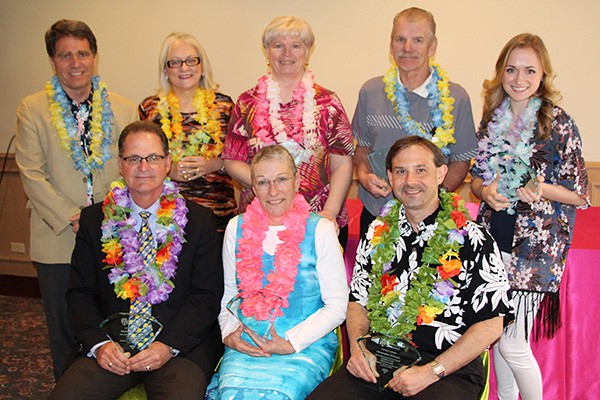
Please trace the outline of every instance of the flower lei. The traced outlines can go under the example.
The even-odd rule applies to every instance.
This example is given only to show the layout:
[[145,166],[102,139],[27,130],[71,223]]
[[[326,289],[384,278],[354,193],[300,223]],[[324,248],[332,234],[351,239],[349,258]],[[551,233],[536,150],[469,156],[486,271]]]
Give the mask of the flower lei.
[[398,118],[404,131],[409,135],[416,135],[426,138],[439,147],[446,156],[450,155],[450,151],[447,146],[456,142],[454,135],[454,117],[452,113],[453,108],[454,98],[450,96],[449,81],[446,72],[438,64],[430,62],[432,78],[431,82],[427,86],[429,97],[428,104],[431,108],[431,114],[434,126],[436,127],[435,134],[424,131],[420,125],[409,115],[410,105],[405,95],[407,88],[398,83],[398,69],[395,65],[391,67],[383,77],[384,89],[388,98],[392,103],[398,115]]
[[102,249],[106,256],[103,261],[106,265],[103,269],[110,269],[108,277],[118,298],[145,301],[156,304],[166,301],[174,287],[171,280],[176,274],[178,258],[184,242],[184,229],[187,223],[187,209],[184,198],[180,195],[177,185],[168,179],[164,181],[162,194],[160,198],[160,208],[157,213],[156,235],[157,251],[154,262],[145,268],[143,259],[138,252],[140,245],[137,231],[134,227],[135,219],[130,215],[132,202],[127,187],[122,178],[111,183],[111,190],[103,202]]
[[46,84],[45,88],[49,104],[49,110],[52,124],[57,131],[63,148],[69,152],[68,156],[74,163],[75,169],[80,171],[88,177],[94,170],[102,168],[104,162],[110,159],[110,145],[112,144],[111,127],[113,116],[108,98],[107,88],[97,75],[92,77],[92,104],[90,128],[91,137],[89,157],[85,154],[80,143],[80,138],[78,133],[77,122],[71,111],[70,101],[55,74]]
[[294,107],[292,111],[293,121],[290,127],[281,120],[280,111],[281,101],[279,84],[275,81],[270,73],[260,78],[257,87],[257,94],[258,100],[252,124],[254,134],[258,141],[264,145],[279,143],[288,149],[294,158],[297,165],[302,162],[308,162],[312,154],[311,150],[317,143],[315,112],[316,108],[316,92],[314,88],[314,74],[307,70],[298,85],[293,91],[293,97]]
[[[243,300],[240,307],[244,316],[253,317],[258,320],[267,320],[270,316],[275,317],[284,315],[281,309],[289,306],[288,297],[293,290],[295,284],[299,263],[302,255],[299,247],[304,238],[307,218],[309,217],[309,205],[301,194],[296,194],[292,208],[283,219],[283,224],[286,229],[278,232],[278,237],[281,242],[276,246],[273,266],[273,270],[266,277],[268,284],[263,287],[264,273],[263,260],[263,244],[269,225],[268,217],[262,208],[257,198],[254,199],[243,214],[242,235],[239,240],[236,255],[236,269],[239,282],[238,286]],[[260,290],[264,295],[264,299],[259,300],[258,296],[251,295]]]
[[507,198],[511,203],[506,213],[514,214],[518,198],[516,190],[523,185],[523,177],[530,173],[535,180],[536,172],[530,168],[530,159],[534,151],[532,141],[537,120],[537,114],[542,102],[539,98],[533,97],[529,102],[524,112],[518,116],[511,127],[514,118],[510,106],[510,99],[506,98],[500,106],[494,111],[494,115],[487,125],[487,134],[478,141],[478,155],[476,159],[477,166],[482,170],[483,185],[490,185],[499,174],[498,192]]
[[458,253],[464,244],[464,237],[467,233],[465,228],[469,215],[463,201],[458,194],[441,190],[439,195],[441,209],[435,219],[435,229],[424,250],[421,265],[411,278],[408,290],[401,288],[398,278],[390,273],[392,261],[396,255],[396,246],[400,233],[398,222],[402,205],[398,200],[392,199],[382,209],[381,214],[370,227],[370,243],[372,247],[371,257],[372,267],[370,278],[373,283],[368,291],[367,309],[372,330],[391,336],[410,338],[417,325],[431,323],[445,308],[454,294],[457,285],[452,278],[460,273],[462,263]]
[[222,153],[223,143],[220,138],[221,130],[215,104],[216,92],[197,87],[192,103],[196,111],[193,118],[201,126],[186,137],[183,131],[182,124],[183,118],[180,109],[180,103],[178,97],[173,93],[160,97],[157,108],[161,117],[161,128],[169,140],[170,152],[175,162],[186,156],[195,156],[200,155],[209,158],[216,158]]

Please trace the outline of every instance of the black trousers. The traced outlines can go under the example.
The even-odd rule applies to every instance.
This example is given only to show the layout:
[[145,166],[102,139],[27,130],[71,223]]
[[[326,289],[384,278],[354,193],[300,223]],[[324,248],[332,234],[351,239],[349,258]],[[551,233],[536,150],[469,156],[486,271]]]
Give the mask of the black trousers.
[[474,400],[478,399],[482,386],[466,380],[456,375],[452,374],[431,385],[416,395],[411,397],[404,397],[390,389],[385,389],[382,393],[370,387],[362,379],[354,377],[346,370],[347,362],[336,373],[328,378],[317,387],[307,398],[307,400],[355,400],[370,399],[377,400],[395,400],[399,399],[422,400]]

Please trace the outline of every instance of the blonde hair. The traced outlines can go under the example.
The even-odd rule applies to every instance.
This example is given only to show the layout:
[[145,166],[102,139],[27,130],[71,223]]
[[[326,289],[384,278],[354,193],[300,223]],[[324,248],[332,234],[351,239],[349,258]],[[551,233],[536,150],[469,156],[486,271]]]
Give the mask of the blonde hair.
[[553,82],[555,75],[548,52],[542,40],[539,36],[528,33],[522,33],[509,40],[503,48],[497,60],[495,67],[495,74],[493,78],[489,80],[485,80],[483,84],[484,92],[484,100],[482,120],[480,129],[486,131],[488,122],[492,119],[495,110],[507,96],[502,85],[502,80],[508,61],[508,59],[513,50],[519,48],[530,48],[534,50],[538,56],[542,67],[543,77],[535,96],[542,100],[542,104],[538,113],[538,128],[537,139],[545,139],[550,136],[552,119],[553,119],[552,110],[561,97],[559,91],[554,87]]
[[166,95],[172,91],[171,85],[167,78],[165,71],[168,54],[171,47],[176,41],[181,41],[195,48],[198,57],[199,57],[202,64],[202,75],[199,84],[200,88],[218,91],[218,86],[214,80],[211,65],[206,52],[204,49],[195,37],[187,33],[179,32],[173,32],[166,37],[162,45],[159,56],[159,86],[158,95]]
[[314,34],[310,26],[306,20],[292,16],[279,16],[272,20],[270,24],[265,29],[262,36],[262,41],[263,49],[267,50],[272,42],[279,37],[297,36],[304,45],[309,53],[311,52],[314,45],[315,39]]

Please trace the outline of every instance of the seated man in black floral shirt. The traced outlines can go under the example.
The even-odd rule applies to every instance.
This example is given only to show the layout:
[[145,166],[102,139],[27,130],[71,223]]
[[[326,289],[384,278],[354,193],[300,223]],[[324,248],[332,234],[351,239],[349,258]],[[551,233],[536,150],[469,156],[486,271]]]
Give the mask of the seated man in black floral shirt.
[[[428,140],[417,136],[409,136],[398,141],[391,147],[386,160],[387,173],[395,198],[386,205],[359,244],[351,286],[350,303],[348,307],[347,325],[351,346],[351,356],[345,367],[322,383],[308,398],[313,399],[403,399],[477,399],[484,385],[485,379],[480,354],[501,335],[504,325],[512,319],[512,305],[507,278],[496,243],[485,229],[468,219],[468,213],[458,195],[438,189],[447,172],[442,151]],[[415,345],[421,356],[417,365],[407,369],[398,369],[381,392],[373,389],[377,380],[374,355],[362,350],[356,340],[371,331],[408,339]]]

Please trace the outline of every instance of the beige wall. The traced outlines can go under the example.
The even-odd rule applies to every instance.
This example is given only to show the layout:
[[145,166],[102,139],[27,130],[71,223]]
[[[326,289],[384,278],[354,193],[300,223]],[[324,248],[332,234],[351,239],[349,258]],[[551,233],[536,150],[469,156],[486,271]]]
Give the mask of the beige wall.
[[137,103],[152,92],[157,85],[157,56],[163,38],[173,30],[183,30],[194,34],[204,43],[223,91],[235,98],[244,90],[254,85],[258,77],[266,71],[260,45],[260,34],[269,21],[277,15],[293,14],[306,18],[315,32],[318,41],[310,63],[319,83],[339,93],[349,114],[353,114],[358,90],[366,79],[384,72],[388,67],[388,40],[393,15],[402,8],[415,4],[432,11],[437,19],[439,44],[436,59],[448,70],[451,79],[463,85],[471,95],[475,118],[478,123],[481,111],[481,82],[491,75],[494,62],[503,44],[511,37],[524,31],[536,32],[545,40],[558,73],[557,84],[564,94],[563,107],[577,120],[584,142],[584,155],[588,161],[600,161],[600,135],[594,134],[600,87],[597,70],[600,59],[600,29],[596,26],[600,13],[600,3],[594,0],[565,1],[561,0],[532,1],[512,0],[497,1],[475,0],[448,1],[428,0],[416,2],[381,0],[169,0],[101,0],[0,0],[0,152],[4,152],[15,125],[14,111],[20,98],[41,89],[52,72],[45,54],[43,34],[53,22],[61,18],[79,19],[88,22],[99,41],[99,72],[111,89],[128,97]]
[[[42,89],[52,73],[45,51],[42,35],[59,18],[79,19],[88,23],[97,36],[99,44],[99,72],[111,89],[128,97],[138,103],[157,86],[157,57],[162,40],[171,31],[180,30],[192,33],[205,45],[222,91],[235,99],[242,92],[255,84],[258,77],[267,70],[259,41],[263,30],[274,16],[291,14],[307,18],[318,40],[310,63],[319,83],[339,93],[350,116],[353,112],[359,88],[370,77],[382,74],[388,67],[388,40],[394,13],[415,3],[433,12],[437,20],[439,45],[436,60],[448,70],[451,79],[462,84],[471,95],[476,123],[481,115],[481,82],[491,75],[496,57],[504,43],[513,35],[526,31],[537,33],[545,40],[558,75],[556,82],[564,97],[563,106],[576,120],[582,134],[595,205],[600,204],[600,135],[594,134],[600,88],[597,69],[600,59],[600,29],[596,26],[600,13],[600,3],[594,0],[567,2],[563,0],[532,1],[512,0],[497,1],[475,0],[448,1],[426,0],[413,3],[385,0],[170,0],[101,0],[0,0],[0,155],[4,153],[15,128],[15,109],[20,98]],[[30,275],[34,273],[27,256],[10,251],[10,243],[24,243],[28,250],[28,214],[16,165],[11,161],[0,190],[0,273]],[[468,188],[461,191],[468,197]]]

